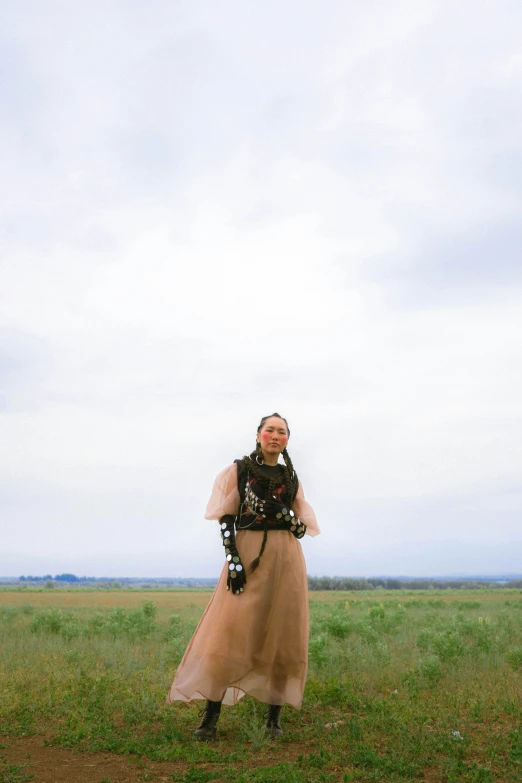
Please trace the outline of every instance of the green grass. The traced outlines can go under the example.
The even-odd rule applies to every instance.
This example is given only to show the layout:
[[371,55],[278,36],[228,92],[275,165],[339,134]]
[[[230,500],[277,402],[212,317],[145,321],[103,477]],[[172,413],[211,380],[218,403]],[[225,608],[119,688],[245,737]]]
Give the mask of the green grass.
[[26,765],[14,765],[10,764],[4,759],[0,759],[0,783],[26,783],[32,780],[34,776],[33,774],[26,774],[24,771]]
[[[40,606],[28,595],[26,604],[9,604],[9,593],[2,594],[0,616],[0,724],[7,735],[41,734],[46,742],[83,750],[138,754],[143,760],[183,762],[193,767],[175,775],[177,780],[193,783],[216,780],[243,783],[338,783],[342,781],[406,781],[425,780],[471,783],[514,783],[522,778],[522,590],[488,591],[379,592],[378,599],[360,593],[311,594],[310,669],[302,712],[283,710],[284,737],[269,743],[263,733],[264,706],[246,697],[234,708],[223,708],[217,744],[196,743],[191,736],[197,721],[198,706],[165,705],[165,697],[186,646],[202,612],[202,606],[178,600],[174,615],[160,598],[144,592],[142,604],[132,606]],[[0,783],[26,781],[22,768],[9,769],[0,767]]]

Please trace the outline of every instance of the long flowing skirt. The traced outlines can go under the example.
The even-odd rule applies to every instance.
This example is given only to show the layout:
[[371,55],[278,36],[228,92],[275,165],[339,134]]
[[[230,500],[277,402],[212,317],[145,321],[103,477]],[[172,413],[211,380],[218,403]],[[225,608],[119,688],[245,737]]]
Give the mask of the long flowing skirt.
[[[178,668],[167,701],[207,699],[231,705],[247,694],[264,703],[278,705],[289,704],[297,709],[301,707],[307,671],[309,624],[308,589],[305,563],[300,543],[289,531],[270,530],[259,568],[248,577],[244,592],[238,595],[226,590],[228,563],[224,565],[217,587],[200,621]],[[245,568],[258,555],[263,535],[261,531],[239,531],[235,539],[238,551]]]

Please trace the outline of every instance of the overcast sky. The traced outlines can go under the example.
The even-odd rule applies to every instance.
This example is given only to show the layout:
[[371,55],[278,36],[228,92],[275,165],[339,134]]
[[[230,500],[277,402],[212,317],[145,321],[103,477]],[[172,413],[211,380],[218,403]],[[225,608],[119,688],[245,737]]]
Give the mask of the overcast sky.
[[290,452],[323,533],[304,542],[309,573],[338,575],[496,573],[521,571],[522,549],[522,7],[519,0],[279,0],[19,1],[3,4],[0,31],[0,271],[0,575],[61,573],[120,576],[216,576],[224,559],[216,523],[202,519],[215,474],[252,448],[259,418],[278,409],[291,423]]

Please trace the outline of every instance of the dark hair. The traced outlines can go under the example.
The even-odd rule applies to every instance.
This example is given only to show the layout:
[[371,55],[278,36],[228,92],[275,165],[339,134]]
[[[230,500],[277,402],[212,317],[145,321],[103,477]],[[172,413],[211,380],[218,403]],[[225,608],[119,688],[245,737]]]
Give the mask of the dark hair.
[[[254,451],[248,456],[244,456],[242,461],[247,471],[266,486],[266,497],[271,498],[275,491],[277,484],[277,477],[268,478],[260,469],[256,459],[261,453],[261,444],[256,440],[256,446]],[[283,472],[284,482],[289,503],[293,502],[298,489],[298,478],[286,446],[281,453],[285,464],[280,466]],[[259,554],[250,565],[249,570],[250,574],[258,567],[260,559],[265,549],[267,538],[267,528],[265,523],[263,540]],[[290,431],[287,420],[276,412],[273,414],[263,417],[257,429],[257,434],[261,431],[265,423],[269,418],[276,417],[284,421],[290,436]]]

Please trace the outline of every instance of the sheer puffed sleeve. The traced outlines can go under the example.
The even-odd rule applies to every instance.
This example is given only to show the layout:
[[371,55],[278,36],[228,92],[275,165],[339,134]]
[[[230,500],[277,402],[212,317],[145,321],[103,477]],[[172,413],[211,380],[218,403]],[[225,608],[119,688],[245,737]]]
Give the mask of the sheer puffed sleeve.
[[218,520],[225,515],[237,515],[240,504],[240,498],[238,489],[237,468],[237,464],[234,463],[219,473],[215,481],[205,514],[205,519],[212,520]]
[[292,509],[294,512],[306,526],[306,534],[313,536],[317,536],[320,532],[315,513],[311,505],[306,500],[301,482],[299,481],[297,494],[293,504]]

